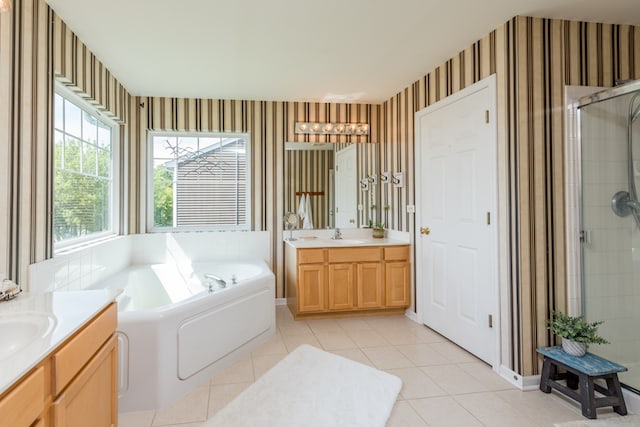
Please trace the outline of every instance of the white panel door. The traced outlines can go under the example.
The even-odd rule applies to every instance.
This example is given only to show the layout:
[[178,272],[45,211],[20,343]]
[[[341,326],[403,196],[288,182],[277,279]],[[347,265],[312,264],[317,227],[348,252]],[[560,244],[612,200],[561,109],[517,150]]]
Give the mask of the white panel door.
[[495,121],[495,88],[481,82],[416,114],[416,140],[419,154],[416,162],[418,201],[416,244],[418,257],[417,285],[422,286],[422,317],[425,324],[487,362],[495,366],[498,361],[499,329],[497,325],[499,310],[499,298],[497,282],[497,170],[496,166],[497,144]]
[[340,228],[355,228],[357,215],[357,193],[358,189],[357,174],[357,153],[355,144],[353,144],[335,153],[335,227]]

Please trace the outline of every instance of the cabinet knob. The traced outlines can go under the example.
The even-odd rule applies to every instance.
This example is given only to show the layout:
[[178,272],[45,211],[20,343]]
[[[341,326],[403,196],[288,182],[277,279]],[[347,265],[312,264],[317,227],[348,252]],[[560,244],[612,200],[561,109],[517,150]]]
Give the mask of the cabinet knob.
[[420,233],[424,235],[429,235],[430,233],[430,229],[427,227],[420,227]]
[[349,223],[354,224],[355,223],[355,219],[351,219],[350,218]]

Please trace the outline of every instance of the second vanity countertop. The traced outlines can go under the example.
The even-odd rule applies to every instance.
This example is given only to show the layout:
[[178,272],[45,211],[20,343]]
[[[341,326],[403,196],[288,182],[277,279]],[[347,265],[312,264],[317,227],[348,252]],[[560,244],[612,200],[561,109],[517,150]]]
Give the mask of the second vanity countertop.
[[315,237],[311,236],[307,237],[301,236],[294,241],[284,239],[287,244],[295,248],[300,248],[349,247],[382,246],[388,246],[407,245],[410,243],[403,240],[391,238],[377,238],[353,236],[354,237],[344,237],[341,239],[333,239],[325,237]]
[[24,292],[12,301],[0,302],[0,333],[5,337],[0,339],[0,394],[4,393],[11,385],[44,359],[61,344],[114,300],[115,294],[108,290],[79,291],[35,293]]

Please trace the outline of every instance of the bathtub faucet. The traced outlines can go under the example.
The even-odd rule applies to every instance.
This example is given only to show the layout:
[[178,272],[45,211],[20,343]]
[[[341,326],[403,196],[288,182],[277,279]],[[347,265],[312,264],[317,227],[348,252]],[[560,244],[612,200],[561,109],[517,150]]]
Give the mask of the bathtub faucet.
[[[213,274],[207,273],[203,275],[206,279],[210,279],[217,283],[220,287],[225,288],[227,284],[226,283],[223,279]],[[209,290],[212,291],[211,286],[209,286]]]

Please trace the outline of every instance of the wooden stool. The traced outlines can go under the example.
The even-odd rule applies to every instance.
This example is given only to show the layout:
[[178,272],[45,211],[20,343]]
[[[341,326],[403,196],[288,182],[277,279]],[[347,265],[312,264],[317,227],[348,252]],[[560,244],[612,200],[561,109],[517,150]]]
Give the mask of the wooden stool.
[[[592,419],[597,418],[596,408],[612,406],[615,412],[621,415],[626,415],[627,411],[617,373],[627,371],[628,368],[587,352],[583,357],[572,356],[566,353],[559,347],[537,348],[537,352],[544,356],[540,386],[540,390],[546,393],[550,393],[552,388],[581,403],[583,416]],[[595,378],[605,380],[607,388],[594,383]],[[555,381],[566,379],[566,386]],[[595,391],[600,393],[606,397],[595,397]],[[565,373],[559,373],[558,368],[565,370]],[[574,391],[579,388],[579,392]]]

